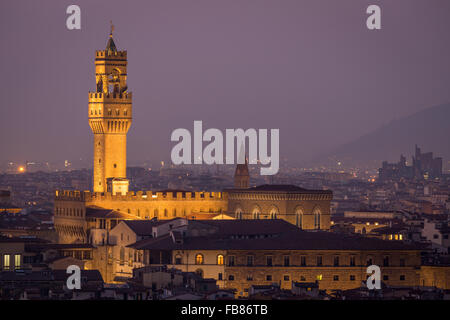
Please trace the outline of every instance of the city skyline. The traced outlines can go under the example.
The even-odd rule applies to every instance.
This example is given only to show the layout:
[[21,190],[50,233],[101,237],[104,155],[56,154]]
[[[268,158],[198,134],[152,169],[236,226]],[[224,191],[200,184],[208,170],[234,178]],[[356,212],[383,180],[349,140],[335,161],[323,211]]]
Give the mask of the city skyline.
[[[127,8],[126,14],[118,14],[113,4],[107,10],[82,1],[83,18],[81,31],[65,30],[63,15],[53,13],[63,8],[63,4],[47,5],[48,11],[36,10],[36,14],[24,20],[14,18],[36,8],[34,3],[7,4],[10,14],[1,22],[11,24],[16,31],[14,40],[9,33],[4,35],[9,47],[1,53],[3,59],[12,62],[4,67],[9,80],[2,86],[4,105],[10,108],[1,121],[4,152],[0,161],[62,161],[66,159],[91,159],[90,135],[86,122],[87,91],[95,86],[90,59],[109,30],[109,19],[116,25],[116,45],[120,50],[126,48],[131,56],[129,84],[135,94],[135,124],[129,134],[129,163],[147,160],[157,162],[170,156],[170,132],[177,127],[187,127],[195,120],[202,120],[210,127],[280,127],[280,158],[305,160],[366,133],[395,118],[411,114],[424,108],[450,101],[450,95],[445,86],[450,77],[449,46],[438,31],[446,29],[448,3],[436,1],[442,7],[427,7],[415,1],[409,3],[407,14],[399,15],[403,4],[381,3],[386,13],[383,17],[383,29],[373,34],[364,28],[363,4],[344,2],[337,4],[288,3],[275,9],[267,1],[257,6],[246,4],[238,10],[235,1],[217,8],[198,0],[190,7],[153,2],[144,7],[138,5]],[[324,15],[320,22],[307,17],[308,12]],[[404,83],[400,88],[388,83],[395,80]],[[41,49],[29,55],[29,46]],[[346,20],[336,28],[329,27],[342,20]],[[27,67],[18,69],[18,60]],[[192,15],[184,15],[181,7]],[[399,38],[406,43],[396,44]],[[414,52],[407,49],[414,44]],[[346,81],[337,81],[345,75]],[[400,61],[395,57],[406,57]]]
[[[2,4],[1,12],[8,12],[0,23],[10,23],[5,48],[0,51],[0,61],[5,61],[1,103],[6,107],[0,120],[2,151],[0,158],[0,300],[140,300],[178,316],[277,316],[279,311],[272,307],[282,300],[384,300],[450,300],[450,150],[448,146],[450,107],[450,44],[444,37],[450,24],[450,5],[439,0],[441,11],[414,0],[382,1],[377,5],[342,0],[317,3],[312,0],[229,0],[215,3],[208,0],[156,0],[135,5],[116,1],[67,3],[45,1]],[[161,300],[179,300],[169,309]],[[25,31],[39,20],[39,26]]]

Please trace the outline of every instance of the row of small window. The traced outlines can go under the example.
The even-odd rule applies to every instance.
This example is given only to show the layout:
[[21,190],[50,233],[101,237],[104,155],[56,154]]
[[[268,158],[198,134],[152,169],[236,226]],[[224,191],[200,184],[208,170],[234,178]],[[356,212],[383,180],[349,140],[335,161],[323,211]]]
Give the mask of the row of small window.
[[[99,111],[91,109],[90,115],[101,115],[101,109],[97,110]],[[112,116],[113,114],[112,110],[110,109],[108,109],[107,114],[108,116]],[[115,110],[115,115],[118,116],[120,115],[120,110],[118,109]],[[123,112],[123,116],[127,116],[128,113],[126,109]]]
[[11,258],[14,257],[14,269],[20,269],[21,267],[21,260],[22,262],[21,255],[19,254],[12,255],[8,254],[4,254],[1,260],[2,262],[1,269],[4,271],[12,270],[13,268],[13,266],[11,266]]
[[[320,229],[320,218],[321,214],[320,212],[316,212],[315,214],[314,212],[314,229]],[[300,228],[303,226],[303,214],[301,213],[297,213],[296,216],[296,226]],[[254,211],[252,215],[253,219],[260,219],[261,215],[262,214],[258,211]],[[243,212],[239,210],[236,213],[237,220],[238,219],[243,219]],[[278,213],[276,212],[271,212],[270,215],[270,219],[277,219],[278,217]]]
[[61,208],[57,207],[55,210],[55,215],[60,215],[73,216],[77,216],[81,217],[83,213],[82,209],[70,208]]
[[[236,257],[231,255],[227,257],[227,262],[228,266],[236,266]],[[204,256],[201,254],[197,254],[195,257],[195,264],[204,264]],[[283,257],[283,266],[291,266],[291,257],[287,255]],[[248,266],[254,266],[254,256],[248,254],[246,264]],[[218,255],[216,259],[216,264],[220,265],[224,264],[224,255]],[[266,256],[266,266],[273,266],[273,256]],[[323,266],[323,256],[316,256],[316,266]],[[349,266],[356,266],[356,256],[349,256]],[[333,266],[340,266],[340,256],[335,256],[333,260]],[[390,266],[390,260],[388,256],[383,258],[383,266],[385,267]],[[306,256],[300,256],[300,266],[306,266]],[[373,259],[369,257],[366,261],[366,265],[369,266],[373,264]],[[176,264],[181,264],[181,258],[182,257],[178,256],[174,259]],[[401,266],[405,266],[405,259],[401,258],[399,265]]]
[[80,260],[91,260],[92,258],[92,254],[90,250],[68,250],[63,252],[63,256],[66,257],[71,257]]
[[[266,275],[265,277],[265,281],[273,281],[273,279],[272,275]],[[249,274],[248,274],[246,278],[247,281],[253,281],[253,275]],[[290,276],[288,275],[284,275],[283,277],[283,281],[290,281]],[[333,281],[340,281],[340,279],[339,275],[333,275]],[[233,281],[235,280],[235,276],[231,274],[228,277],[228,281]],[[349,275],[349,279],[350,281],[354,281],[356,280],[356,276],[354,275]],[[405,281],[406,279],[405,275],[400,275],[399,277],[400,281]],[[323,275],[319,274],[321,275],[317,275],[316,280],[323,280]],[[383,281],[387,281],[389,280],[389,276],[388,275],[384,275],[383,277]],[[304,276],[300,276],[300,281],[304,282],[306,281],[306,277]],[[218,275],[218,280],[223,280],[223,276],[221,272]]]

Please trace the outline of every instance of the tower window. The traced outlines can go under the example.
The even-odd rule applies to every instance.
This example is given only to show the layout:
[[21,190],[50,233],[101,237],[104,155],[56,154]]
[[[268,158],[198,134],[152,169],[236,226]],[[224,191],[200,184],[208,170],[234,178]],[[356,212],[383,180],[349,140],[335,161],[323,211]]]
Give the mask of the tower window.
[[117,168],[117,164],[114,164],[114,168]]

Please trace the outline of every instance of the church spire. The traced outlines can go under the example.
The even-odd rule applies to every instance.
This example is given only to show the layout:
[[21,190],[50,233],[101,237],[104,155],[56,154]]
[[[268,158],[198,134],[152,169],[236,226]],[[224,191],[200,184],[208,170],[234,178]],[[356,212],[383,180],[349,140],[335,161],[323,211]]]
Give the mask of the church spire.
[[250,178],[249,174],[248,163],[247,158],[245,158],[245,163],[243,164],[237,164],[234,177],[234,187],[237,189],[244,189],[249,188],[249,182]]

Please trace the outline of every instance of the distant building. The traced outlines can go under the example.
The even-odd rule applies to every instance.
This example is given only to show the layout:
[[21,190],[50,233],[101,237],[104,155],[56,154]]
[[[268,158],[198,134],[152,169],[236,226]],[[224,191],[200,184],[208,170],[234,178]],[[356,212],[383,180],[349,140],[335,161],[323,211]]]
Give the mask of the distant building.
[[408,166],[406,163],[406,159],[402,154],[400,157],[400,161],[396,163],[389,163],[385,160],[382,164],[382,166],[379,170],[379,180],[383,181],[388,180],[396,180],[402,178],[410,179],[414,178],[422,180],[423,179],[430,179],[442,177],[442,158],[438,157],[434,158],[432,152],[422,153],[420,148],[416,145],[415,148],[415,154],[412,158],[412,166]]
[[0,190],[0,213],[18,213],[23,209],[16,206],[11,203],[11,194],[9,190]]

